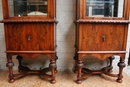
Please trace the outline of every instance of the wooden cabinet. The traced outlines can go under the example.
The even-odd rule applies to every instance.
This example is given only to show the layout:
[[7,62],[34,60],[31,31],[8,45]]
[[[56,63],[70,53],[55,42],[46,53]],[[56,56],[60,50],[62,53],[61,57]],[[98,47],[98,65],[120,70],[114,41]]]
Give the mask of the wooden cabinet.
[[[122,82],[122,77],[123,79],[122,73],[123,69],[125,66],[124,59],[125,61],[126,48],[127,38],[129,19],[130,5],[130,1],[128,0],[76,0],[76,42],[75,49],[76,47],[75,54],[75,58],[74,56],[75,62],[75,71],[79,72],[78,73],[77,78],[77,83],[81,83],[81,80],[93,74],[102,74],[102,73],[110,76],[117,77],[117,82]],[[110,60],[110,64],[100,70],[90,70],[82,66],[84,65],[82,59],[86,57],[84,56],[92,56],[97,58],[101,60],[109,59]],[[119,55],[120,57],[119,64],[118,62],[119,69],[119,73],[117,74],[112,74],[111,72],[113,67],[112,64],[112,60],[114,59],[114,55]]]
[[[3,18],[4,18],[1,22],[5,23],[4,24],[5,36],[6,46],[7,62],[7,66],[9,69],[9,82],[14,82],[15,79],[25,76],[29,74],[38,74],[41,76],[52,79],[51,80],[51,83],[55,83],[56,82],[55,78],[56,68],[56,58],[57,60],[56,49],[55,37],[56,25],[57,21],[54,19],[56,19],[55,10],[56,4],[56,0],[2,0],[3,12]],[[50,63],[48,68],[45,68],[41,70],[30,70],[29,68],[22,65],[21,61],[23,57],[28,59],[32,59],[37,57],[41,55],[46,55],[50,59]],[[19,67],[18,67],[20,74],[14,74],[13,72],[13,68],[14,64],[12,60],[12,56],[17,54],[17,58],[19,62]],[[47,74],[46,72],[51,70],[51,74]]]

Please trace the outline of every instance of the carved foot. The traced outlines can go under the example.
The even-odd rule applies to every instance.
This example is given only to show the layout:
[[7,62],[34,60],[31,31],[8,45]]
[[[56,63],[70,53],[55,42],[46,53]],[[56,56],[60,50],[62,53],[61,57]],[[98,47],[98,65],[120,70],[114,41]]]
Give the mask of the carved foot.
[[10,78],[9,81],[11,83],[13,83],[15,80],[16,79]]
[[55,84],[56,82],[56,80],[51,80],[50,82],[51,84]]
[[123,80],[119,78],[116,80],[118,83],[122,83],[123,81]]
[[77,84],[81,84],[83,82],[81,80],[77,80],[76,82]]
[[12,83],[15,81],[14,76],[15,75],[11,74],[9,76],[9,82]]

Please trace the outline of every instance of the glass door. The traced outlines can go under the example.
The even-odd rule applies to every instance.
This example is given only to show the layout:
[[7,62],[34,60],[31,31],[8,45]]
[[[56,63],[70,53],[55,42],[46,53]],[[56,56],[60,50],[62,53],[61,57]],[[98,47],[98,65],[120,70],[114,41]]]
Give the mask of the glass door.
[[19,16],[17,17],[26,16],[47,16],[48,11],[47,6],[48,8],[47,4],[48,6],[48,0],[9,0],[10,14],[10,16]]
[[123,17],[123,6],[124,0],[86,0],[86,16],[91,17]]

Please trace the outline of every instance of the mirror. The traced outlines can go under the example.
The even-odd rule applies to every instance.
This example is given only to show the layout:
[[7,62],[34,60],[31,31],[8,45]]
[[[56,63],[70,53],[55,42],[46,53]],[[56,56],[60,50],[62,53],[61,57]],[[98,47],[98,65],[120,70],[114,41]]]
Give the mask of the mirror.
[[47,16],[47,3],[48,5],[47,0],[9,0],[10,14],[10,16],[19,16],[17,17],[26,16]]
[[86,0],[86,16],[93,17],[123,17],[123,6],[124,0]]

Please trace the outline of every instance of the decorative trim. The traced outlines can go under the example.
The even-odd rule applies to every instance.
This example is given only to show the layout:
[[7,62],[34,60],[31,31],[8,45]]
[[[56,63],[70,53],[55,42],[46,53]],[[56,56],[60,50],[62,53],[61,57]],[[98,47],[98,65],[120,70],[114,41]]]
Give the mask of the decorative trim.
[[107,54],[112,53],[128,53],[125,51],[79,51],[76,53],[96,53],[94,54],[100,53],[104,54],[109,53]]
[[56,51],[4,51],[7,53],[34,53],[32,54],[39,53],[56,53]]
[[75,21],[77,23],[130,23],[130,20],[89,20],[85,19],[87,20],[83,19],[80,19]]
[[32,20],[14,20],[10,19],[12,20],[8,19],[4,19],[6,20],[1,20],[0,22],[3,23],[11,23],[15,22],[13,23],[18,22],[37,22],[50,23],[58,23],[58,21],[56,20],[49,20],[51,19],[47,20],[38,20],[40,19]]

